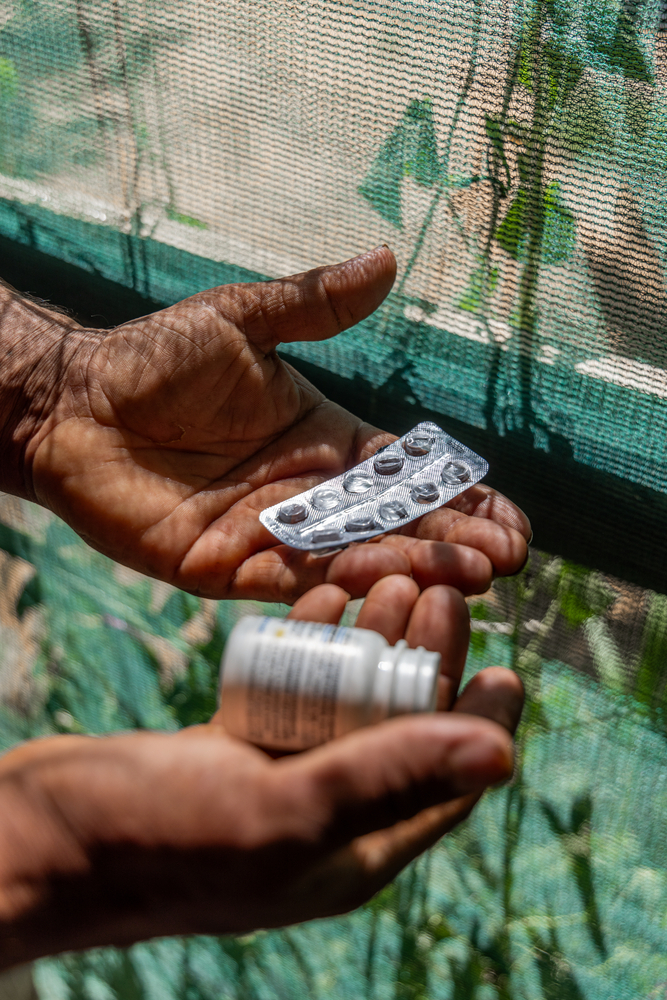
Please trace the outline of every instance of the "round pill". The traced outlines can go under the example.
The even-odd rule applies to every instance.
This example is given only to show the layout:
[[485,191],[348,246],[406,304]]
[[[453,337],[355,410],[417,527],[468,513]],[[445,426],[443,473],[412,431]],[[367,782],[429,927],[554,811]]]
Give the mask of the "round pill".
[[404,463],[404,459],[400,454],[378,455],[374,461],[374,468],[377,473],[381,475],[392,475],[400,471]]
[[339,542],[342,537],[342,533],[339,529],[331,527],[324,527],[322,528],[316,528],[312,534],[312,541],[319,543],[332,543]]
[[359,516],[351,518],[346,522],[345,529],[348,532],[365,532],[374,530],[376,526],[374,519],[370,516],[366,515],[359,515]]
[[405,439],[402,446],[409,456],[422,456],[427,454],[431,451],[435,438],[431,435],[424,433],[416,432],[418,433],[409,434]]
[[432,482],[423,482],[414,485],[411,490],[411,497],[416,502],[426,504],[431,503],[438,499],[439,495],[439,491],[437,485]]
[[387,522],[397,522],[406,518],[408,515],[407,509],[401,501],[397,500],[391,500],[381,505],[378,512],[381,519]]
[[343,484],[344,489],[349,493],[356,494],[362,494],[368,492],[372,486],[372,480],[367,474],[361,473],[352,473],[344,479]]
[[452,485],[469,481],[471,477],[470,469],[465,463],[458,461],[450,461],[443,467],[441,475],[442,480],[447,484]]
[[298,502],[284,504],[279,510],[278,519],[282,522],[288,524],[294,524],[303,521],[308,517],[305,505]]
[[314,491],[311,495],[310,502],[316,509],[323,510],[328,510],[332,509],[338,505],[341,499],[341,493],[330,487],[323,487]]

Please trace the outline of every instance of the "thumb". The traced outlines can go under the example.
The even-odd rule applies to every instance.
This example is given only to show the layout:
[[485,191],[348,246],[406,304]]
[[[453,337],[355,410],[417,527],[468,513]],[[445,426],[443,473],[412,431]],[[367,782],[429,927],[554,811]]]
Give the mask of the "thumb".
[[375,311],[390,291],[396,275],[396,260],[388,246],[381,246],[342,263],[317,268],[303,273],[264,283],[250,283],[235,286],[234,306],[232,318],[250,341],[263,351],[268,352],[282,342],[289,342],[327,339],[354,325]]
[[289,777],[292,789],[300,788],[311,815],[329,845],[341,845],[370,832],[387,828],[408,819],[433,806],[472,793],[478,793],[488,786],[509,778],[513,767],[513,746],[511,737],[504,728],[489,720],[473,716],[445,714],[398,718],[353,733],[297,757],[285,758],[278,763]]

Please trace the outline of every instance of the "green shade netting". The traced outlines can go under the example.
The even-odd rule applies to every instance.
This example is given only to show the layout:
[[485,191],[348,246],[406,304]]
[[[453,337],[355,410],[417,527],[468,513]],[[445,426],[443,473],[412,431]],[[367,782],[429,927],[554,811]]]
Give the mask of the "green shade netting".
[[[628,547],[628,533],[646,534],[640,500],[649,496],[660,511],[667,491],[667,283],[667,34],[661,5],[651,0],[486,0],[237,2],[20,0],[3,8],[0,32],[0,234],[167,303],[214,284],[289,274],[388,242],[400,262],[396,290],[374,318],[329,343],[290,345],[289,356],[381,394],[399,379],[406,399],[440,421],[522,444],[520,477],[540,492],[540,461],[637,489],[637,505],[601,541],[611,550]],[[163,941],[39,962],[33,973],[39,997],[96,1000],[140,998],[420,998],[657,1000],[667,990],[667,600],[662,594],[536,551],[527,570],[474,603],[469,672],[499,661],[520,671],[529,693],[514,784],[488,795],[471,820],[352,916],[244,938]],[[141,578],[91,552],[57,520],[8,498],[0,500],[0,738],[3,747],[44,732],[107,732],[130,727],[175,729],[210,715],[224,636],[245,605],[214,605]],[[654,518],[647,547],[654,571],[665,573],[665,528]]]

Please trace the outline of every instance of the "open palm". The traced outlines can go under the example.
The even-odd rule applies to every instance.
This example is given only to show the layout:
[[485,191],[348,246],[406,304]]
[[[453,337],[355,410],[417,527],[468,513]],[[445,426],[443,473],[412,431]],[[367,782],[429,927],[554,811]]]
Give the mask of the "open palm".
[[274,352],[280,342],[327,339],[362,319],[380,305],[395,278],[395,260],[385,247],[344,263],[273,282],[225,286],[204,292],[164,310],[104,333],[71,329],[78,343],[60,380],[55,400],[25,454],[34,497],[69,522],[90,544],[120,562],[199,594],[214,597],[240,597],[290,602],[318,582],[334,582],[354,596],[362,596],[376,580],[393,573],[411,574],[421,586],[448,582],[471,594],[486,589],[494,572],[515,572],[525,558],[529,526],[521,511],[487,487],[474,487],[450,504],[374,544],[357,545],[331,558],[316,558],[278,543],[258,521],[259,512],[351,467],[393,439],[330,401]]

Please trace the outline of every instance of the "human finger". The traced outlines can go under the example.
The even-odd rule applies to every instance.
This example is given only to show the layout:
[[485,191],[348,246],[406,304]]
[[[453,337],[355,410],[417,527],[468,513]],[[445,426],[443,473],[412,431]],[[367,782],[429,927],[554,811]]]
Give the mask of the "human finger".
[[357,619],[357,626],[374,630],[382,634],[392,646],[401,638],[405,638],[412,649],[420,645],[431,651],[439,653],[441,658],[441,670],[438,682],[438,709],[442,711],[449,709],[455,695],[465,664],[469,638],[469,614],[467,606],[460,592],[452,587],[434,586],[421,593],[415,581],[403,576],[391,576],[380,581],[371,588]]
[[479,483],[453,498],[447,505],[449,509],[458,511],[472,517],[488,519],[519,532],[527,542],[530,538],[532,533],[529,519],[519,507],[506,497],[491,487],[483,483]]
[[392,576],[380,581],[371,588],[357,619],[357,626],[379,631],[393,646],[400,638],[405,638],[412,649],[420,645],[441,655],[441,666],[438,684],[437,706],[440,711],[448,710],[453,700],[465,665],[469,639],[469,614],[466,603],[458,590],[452,587],[432,586],[420,594],[417,582],[406,577]]
[[349,594],[340,587],[333,584],[323,584],[312,589],[297,600],[287,617],[292,619],[337,625],[350,598]]
[[233,285],[233,296],[226,287],[224,308],[227,315],[243,329],[249,341],[267,353],[282,342],[288,342],[327,339],[352,326],[375,311],[390,291],[396,275],[396,260],[389,247],[381,246],[344,262],[319,268],[270,282]]
[[178,585],[199,595],[214,598],[248,599],[291,604],[310,589],[324,583],[331,583],[345,590],[351,598],[363,597],[377,580],[389,575],[399,573],[410,575],[411,569],[409,559],[399,550],[377,545],[354,546],[336,555],[322,555],[302,551],[284,544],[277,544],[268,531],[256,519],[240,522],[222,517],[201,536],[209,541],[208,548],[198,543],[196,553],[190,552],[180,565],[177,581]]
[[453,712],[470,714],[492,720],[505,728],[510,733],[514,733],[521,717],[524,699],[524,688],[521,680],[517,674],[508,669],[500,667],[489,667],[476,674],[467,685],[453,706]]
[[406,555],[410,562],[412,576],[422,589],[438,584],[444,584],[457,587],[466,596],[483,593],[490,587],[493,577],[493,564],[487,555],[475,548],[461,544],[454,544],[399,534],[391,534],[382,540],[382,544],[400,551]]
[[511,575],[519,571],[525,563],[528,555],[527,541],[519,531],[502,524],[472,516],[458,519],[449,529],[446,536],[448,542],[471,547],[487,555],[497,574],[502,576]]
[[468,515],[445,506],[406,526],[399,537],[413,537],[419,539],[439,540],[458,545],[464,545],[486,555],[496,573],[500,575],[509,575],[519,570],[526,560],[527,552],[527,541],[521,532],[507,525],[482,516]]
[[411,576],[411,563],[404,553],[397,549],[378,544],[363,544],[351,546],[336,556],[332,561],[327,571],[326,581],[336,584],[344,589],[354,598],[365,597],[377,581],[388,576],[398,575]]
[[356,837],[409,820],[424,810],[462,796],[478,793],[484,788],[507,778],[512,773],[513,753],[511,738],[505,729],[488,720],[469,716],[436,713],[418,716],[405,716],[354,732],[308,752],[276,762],[297,800],[301,797],[308,803],[308,815],[317,828],[319,837],[330,846],[347,844]]
[[420,645],[431,651],[440,653],[441,659],[440,675],[438,681],[437,709],[444,712],[449,709],[455,697],[465,665],[470,633],[470,621],[468,608],[461,593],[455,588],[441,585],[432,587],[422,593],[412,612],[405,636],[409,646],[415,648]]
[[[466,818],[479,798],[481,793],[475,792],[424,810],[408,821],[401,822],[388,829],[368,834],[350,846],[351,870],[357,866],[364,873],[367,893],[369,880],[374,892],[394,876],[415,857],[434,844],[451,829]],[[467,713],[492,720],[513,735],[519,722],[523,705],[523,685],[515,673],[504,668],[490,667],[475,675],[455,703],[452,713]]]
[[359,613],[356,623],[358,627],[372,630],[381,634],[391,646],[404,637],[410,616],[421,592],[416,582],[406,575],[391,575],[380,580],[371,587]]

